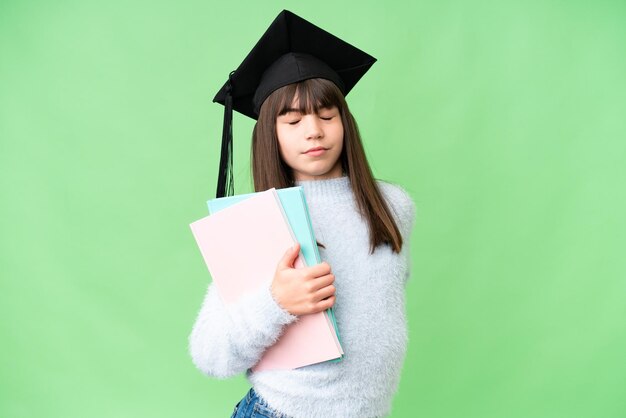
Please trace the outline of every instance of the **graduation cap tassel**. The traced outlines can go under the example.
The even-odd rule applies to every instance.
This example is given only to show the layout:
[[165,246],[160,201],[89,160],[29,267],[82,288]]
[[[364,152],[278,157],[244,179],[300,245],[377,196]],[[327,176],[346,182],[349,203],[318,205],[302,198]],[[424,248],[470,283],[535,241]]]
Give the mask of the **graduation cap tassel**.
[[234,194],[233,173],[232,118],[232,77],[234,70],[229,75],[226,86],[226,90],[222,141],[216,198],[227,196],[231,196]]

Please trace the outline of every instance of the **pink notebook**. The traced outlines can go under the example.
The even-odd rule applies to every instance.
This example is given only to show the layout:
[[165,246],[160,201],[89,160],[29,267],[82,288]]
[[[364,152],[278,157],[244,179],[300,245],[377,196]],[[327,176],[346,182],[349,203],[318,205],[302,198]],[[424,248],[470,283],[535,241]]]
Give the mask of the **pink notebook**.
[[[273,279],[277,264],[287,249],[297,242],[283,211],[276,190],[272,188],[190,224],[193,234],[219,293],[226,304],[236,302],[244,293],[253,292],[264,285],[268,285]],[[338,358],[343,354],[335,333],[324,312],[313,314],[303,315],[286,327],[278,342],[267,349],[259,361],[251,370],[258,371],[277,369],[291,369]],[[301,253],[295,264],[296,269],[305,266]]]

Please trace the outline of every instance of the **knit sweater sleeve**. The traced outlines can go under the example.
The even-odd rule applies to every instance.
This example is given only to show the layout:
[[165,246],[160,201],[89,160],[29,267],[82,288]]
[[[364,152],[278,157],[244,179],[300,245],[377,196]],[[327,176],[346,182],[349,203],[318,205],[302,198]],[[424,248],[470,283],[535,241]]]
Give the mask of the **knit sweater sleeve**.
[[206,294],[189,338],[189,351],[193,362],[197,368],[205,374],[216,378],[223,379],[242,373],[256,364],[265,350],[276,342],[282,333],[285,326],[295,321],[298,317],[283,309],[272,296],[269,283],[261,287],[255,292],[244,295],[237,302],[226,305],[220,296],[214,282],[210,282]]
[[397,224],[403,239],[403,245],[402,252],[406,260],[406,271],[404,280],[406,285],[410,278],[411,270],[411,256],[410,251],[411,235],[416,219],[416,206],[414,201],[408,192],[401,186],[387,182],[379,181],[382,190],[391,206],[391,208],[394,213]]
[[415,203],[409,194],[405,190],[401,189],[401,192],[405,195],[405,200],[401,210],[403,219],[402,224],[401,231],[406,248],[405,250],[407,267],[405,278],[405,286],[409,280],[412,270],[411,267],[411,255],[410,251],[411,245],[411,235],[416,219],[416,207]]

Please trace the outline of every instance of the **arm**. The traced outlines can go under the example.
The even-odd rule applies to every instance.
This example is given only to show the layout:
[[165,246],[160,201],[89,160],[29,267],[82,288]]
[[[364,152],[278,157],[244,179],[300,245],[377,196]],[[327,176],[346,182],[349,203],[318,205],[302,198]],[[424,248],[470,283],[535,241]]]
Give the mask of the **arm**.
[[414,202],[411,197],[407,194],[408,201],[406,205],[406,215],[405,215],[408,220],[406,223],[406,228],[403,234],[404,245],[406,245],[406,249],[402,249],[406,251],[406,259],[407,267],[405,279],[405,286],[410,279],[411,269],[411,255],[410,251],[411,233],[415,223],[416,213],[416,206]]
[[189,338],[189,351],[195,366],[207,375],[223,379],[244,372],[256,364],[265,350],[276,342],[282,333],[283,327],[295,321],[298,317],[283,309],[272,296],[269,283],[253,293],[245,295],[233,304],[225,305],[220,296],[213,281],[208,287],[205,297]]
[[411,235],[416,219],[416,205],[409,193],[401,186],[383,181],[379,181],[386,198],[390,204],[391,208],[395,215],[395,219],[403,239],[403,246],[401,253],[405,260],[407,266],[404,279],[405,286],[409,280],[411,271],[411,264],[410,243]]

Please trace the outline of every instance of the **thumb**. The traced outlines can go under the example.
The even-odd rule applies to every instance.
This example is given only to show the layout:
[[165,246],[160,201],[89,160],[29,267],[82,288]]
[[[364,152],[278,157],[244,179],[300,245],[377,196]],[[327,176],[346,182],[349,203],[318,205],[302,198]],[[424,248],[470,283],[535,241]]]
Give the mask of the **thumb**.
[[296,243],[295,245],[287,249],[283,257],[279,263],[279,266],[283,268],[293,268],[294,263],[299,253],[300,249],[300,244]]

